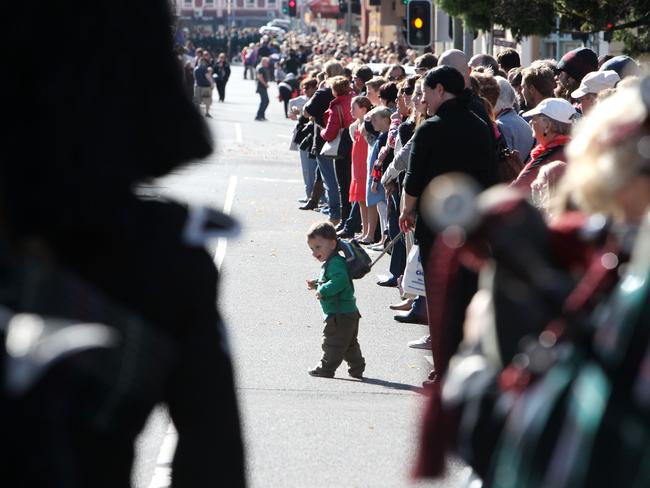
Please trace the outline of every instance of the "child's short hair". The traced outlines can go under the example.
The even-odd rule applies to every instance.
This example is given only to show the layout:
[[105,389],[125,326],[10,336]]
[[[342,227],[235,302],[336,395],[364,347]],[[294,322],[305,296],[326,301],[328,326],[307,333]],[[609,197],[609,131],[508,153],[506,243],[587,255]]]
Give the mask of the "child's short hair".
[[367,114],[371,117],[375,117],[375,116],[384,118],[385,119],[390,119],[392,113],[388,107],[380,105],[380,106],[375,107]]
[[385,78],[379,76],[375,76],[370,80],[366,82],[366,87],[369,87],[376,91],[378,91],[383,84],[387,81]]
[[340,96],[347,95],[351,90],[350,83],[348,79],[342,76],[336,76],[329,80],[329,84],[333,92],[336,96]]
[[311,226],[307,234],[307,238],[310,239],[318,237],[321,237],[327,240],[338,240],[335,227],[331,223],[327,222],[320,222],[322,223],[317,223]]
[[356,96],[351,99],[351,105],[354,104],[361,108],[365,108],[367,112],[371,110],[372,110],[373,106],[371,102],[367,97],[363,96]]

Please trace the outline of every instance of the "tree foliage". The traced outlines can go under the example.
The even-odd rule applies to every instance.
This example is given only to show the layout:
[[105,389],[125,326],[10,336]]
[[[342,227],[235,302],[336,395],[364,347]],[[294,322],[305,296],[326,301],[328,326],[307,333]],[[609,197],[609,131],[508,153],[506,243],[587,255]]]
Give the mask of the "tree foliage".
[[438,5],[451,16],[463,18],[466,24],[473,29],[480,30],[489,30],[494,22],[494,16],[493,14],[499,0],[437,0]]
[[554,0],[499,0],[497,8],[495,11],[494,23],[510,29],[515,38],[520,39],[523,37],[533,35],[546,35],[555,29],[556,23],[556,14],[554,8]]
[[624,53],[632,57],[639,57],[648,56],[650,52],[650,27],[644,26],[634,30],[630,29],[623,30],[615,37],[624,42],[625,47],[624,49]]
[[[564,31],[596,32],[607,29],[608,24],[619,25],[647,17],[647,22],[638,29],[641,33],[645,32],[646,38],[649,34],[647,28],[650,24],[650,0],[436,0],[439,6],[452,16],[461,17],[470,28],[480,30],[488,30],[495,24],[511,30],[516,39],[531,35],[547,35],[556,29],[556,19],[559,14],[561,21],[560,28]],[[627,40],[626,46],[630,43],[631,48],[638,50],[645,44],[631,34],[620,33],[620,37]]]

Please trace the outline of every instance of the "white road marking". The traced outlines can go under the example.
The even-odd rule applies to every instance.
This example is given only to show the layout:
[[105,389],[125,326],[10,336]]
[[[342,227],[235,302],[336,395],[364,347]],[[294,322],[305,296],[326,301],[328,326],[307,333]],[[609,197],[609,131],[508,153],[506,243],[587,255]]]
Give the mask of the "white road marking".
[[[230,215],[234,201],[235,192],[237,183],[237,176],[232,175],[230,178],[225,200],[223,212],[227,215]],[[227,246],[227,238],[219,238],[214,258],[215,264],[220,271],[225,255]]]
[[235,123],[236,137],[237,142],[239,143],[243,143],[243,137],[241,125],[240,123]]
[[[161,446],[157,459],[153,477],[148,488],[167,488],[171,486],[171,465],[177,443],[178,435],[171,421],[168,426],[166,434]],[[225,214],[230,215],[234,202],[235,192],[238,178],[234,174],[230,177],[223,210]],[[217,268],[220,269],[225,256],[227,245],[227,239],[219,237],[214,259]]]
[[167,430],[166,435],[161,446],[157,459],[153,477],[149,486],[149,488],[168,488],[171,484],[171,465],[177,442],[177,434],[172,424],[170,423]]
[[284,183],[304,183],[303,180],[295,179],[276,179],[272,178],[256,177],[245,177],[246,180],[259,181],[265,182]]

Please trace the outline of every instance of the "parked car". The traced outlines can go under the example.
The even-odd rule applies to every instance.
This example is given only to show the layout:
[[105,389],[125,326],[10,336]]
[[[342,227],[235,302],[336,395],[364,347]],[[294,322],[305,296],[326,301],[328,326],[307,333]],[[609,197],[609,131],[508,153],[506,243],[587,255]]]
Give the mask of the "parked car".
[[286,35],[286,31],[282,28],[273,26],[266,25],[261,27],[260,26],[259,32],[263,35],[271,35],[277,37],[283,37]]
[[283,19],[274,19],[266,23],[267,27],[268,26],[278,27],[288,32],[290,29],[291,22],[287,20]]

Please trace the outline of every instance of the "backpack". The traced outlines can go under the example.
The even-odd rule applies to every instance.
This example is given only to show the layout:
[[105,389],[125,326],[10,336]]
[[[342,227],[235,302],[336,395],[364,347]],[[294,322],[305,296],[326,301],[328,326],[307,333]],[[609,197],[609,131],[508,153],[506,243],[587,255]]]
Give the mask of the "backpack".
[[348,273],[351,279],[360,279],[370,272],[372,265],[371,259],[367,253],[355,239],[348,240],[338,239],[338,250],[342,252],[345,260]]

